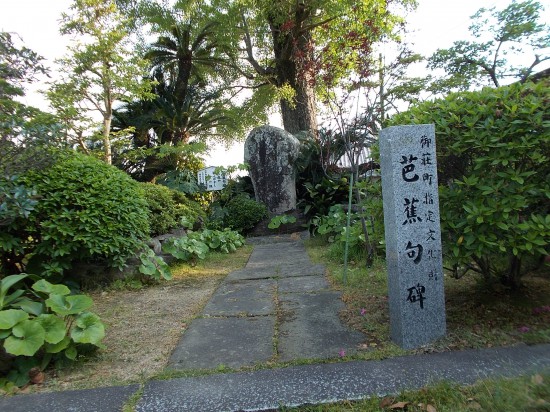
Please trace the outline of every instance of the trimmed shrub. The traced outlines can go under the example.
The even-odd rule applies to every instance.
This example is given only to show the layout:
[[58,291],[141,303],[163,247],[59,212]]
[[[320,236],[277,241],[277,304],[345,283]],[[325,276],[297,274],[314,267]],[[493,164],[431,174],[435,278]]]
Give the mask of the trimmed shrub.
[[485,88],[481,91],[453,94],[444,99],[422,104],[391,119],[391,125],[434,123],[436,132],[442,227],[445,257],[451,261],[455,277],[459,277],[469,270],[480,272],[488,281],[495,278],[512,287],[518,287],[521,276],[527,268],[525,262],[536,261],[549,254],[550,234],[550,140],[550,117],[549,80],[538,83],[516,84],[496,89]]
[[187,198],[183,193],[170,189],[165,186],[151,183],[141,183],[148,206],[149,213],[150,235],[155,236],[167,233],[171,230],[188,224],[193,225],[200,217],[204,218],[205,214],[198,203]]
[[173,198],[176,204],[176,212],[181,225],[182,218],[187,222],[191,224],[196,225],[200,221],[204,221],[206,218],[206,213],[201,204],[198,202],[189,198],[186,194],[179,191],[173,190]]
[[0,256],[3,268],[13,268],[41,275],[61,274],[74,260],[102,262],[117,267],[122,267],[128,258],[134,254],[148,234],[147,207],[138,183],[123,172],[94,158],[71,151],[57,151],[51,153],[53,160],[51,167],[41,170],[30,170],[20,177],[18,183],[37,194],[37,201],[26,220],[17,220],[6,228],[0,239]]
[[226,214],[223,221],[225,226],[237,231],[241,233],[245,233],[254,228],[254,226],[262,220],[268,217],[267,208],[263,203],[260,203],[244,194],[242,194],[231,199],[225,206]]

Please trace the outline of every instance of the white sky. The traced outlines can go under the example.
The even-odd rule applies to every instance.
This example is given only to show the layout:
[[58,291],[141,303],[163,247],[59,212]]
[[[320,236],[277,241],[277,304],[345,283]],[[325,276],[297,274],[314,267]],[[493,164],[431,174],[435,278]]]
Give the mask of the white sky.
[[[445,48],[451,46],[454,41],[463,39],[466,34],[470,21],[469,17],[482,7],[492,7],[503,8],[509,4],[512,0],[418,0],[419,5],[416,11],[407,17],[409,28],[415,31],[414,35],[408,40],[414,44],[413,50],[427,56],[431,55],[437,48]],[[68,10],[72,0],[0,0],[0,30],[18,33],[22,38],[25,45],[47,59],[46,65],[51,67],[55,59],[63,56],[68,40],[59,34],[58,21],[62,12]],[[212,151],[208,165],[219,166],[234,165],[243,161],[243,144],[237,144],[230,148],[219,147]],[[46,104],[38,102],[37,97],[29,92],[26,103],[46,109]],[[550,22],[550,6],[545,12],[546,20]],[[281,122],[277,119],[273,119],[273,125]]]

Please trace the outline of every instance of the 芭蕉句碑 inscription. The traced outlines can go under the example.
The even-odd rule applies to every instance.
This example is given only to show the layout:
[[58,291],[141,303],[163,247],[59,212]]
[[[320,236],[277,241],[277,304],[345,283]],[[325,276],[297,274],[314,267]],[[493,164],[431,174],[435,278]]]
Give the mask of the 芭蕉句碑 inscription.
[[382,130],[380,138],[382,178],[388,269],[390,308],[390,318],[392,339],[402,347],[411,348],[423,345],[445,334],[445,318],[438,194],[437,189],[437,171],[435,147],[435,135],[433,125],[419,125],[415,126],[397,126]]

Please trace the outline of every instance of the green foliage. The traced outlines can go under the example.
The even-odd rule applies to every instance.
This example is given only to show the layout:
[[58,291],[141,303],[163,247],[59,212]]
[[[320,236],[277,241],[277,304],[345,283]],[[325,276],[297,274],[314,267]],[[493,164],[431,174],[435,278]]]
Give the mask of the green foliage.
[[192,226],[200,218],[206,217],[204,213],[199,204],[187,198],[183,193],[170,189],[165,186],[149,183],[139,183],[143,189],[149,212],[150,235],[155,236],[167,233],[171,230],[180,227],[188,225]]
[[37,194],[38,201],[25,219],[17,219],[5,228],[0,239],[0,255],[3,270],[8,272],[25,271],[45,275],[60,274],[76,260],[105,262],[113,266],[122,267],[128,257],[132,256],[141,245],[149,232],[146,204],[139,186],[124,173],[91,157],[70,151],[66,152],[50,152],[54,162],[48,169],[28,171],[17,181],[29,191]]
[[242,194],[231,199],[226,205],[227,215],[224,220],[224,224],[225,226],[241,233],[245,233],[255,227],[255,225],[268,216],[267,207],[262,203],[250,198],[246,195]]
[[[63,124],[72,143],[77,143],[86,153],[90,152],[88,140],[98,140],[96,133],[84,135],[100,127],[103,157],[108,164],[112,164],[112,146],[117,136],[110,133],[114,103],[138,98],[150,99],[155,96],[150,92],[151,81],[146,78],[146,62],[132,47],[129,29],[129,21],[123,17],[117,8],[114,0],[74,0],[68,13],[63,13],[60,22],[60,32],[65,35],[73,36],[73,42],[68,48],[69,53],[57,62],[61,67],[60,78],[51,84],[48,97],[60,120]],[[101,116],[102,122],[99,126],[94,118],[93,112]]]
[[172,275],[169,267],[162,257],[156,255],[152,249],[148,248],[143,252],[139,256],[141,262],[139,270],[143,275],[149,276],[156,280],[160,280],[162,278],[169,281],[172,277]]
[[306,216],[322,216],[326,215],[332,206],[336,204],[347,203],[349,184],[346,178],[333,179],[324,177],[319,183],[315,184],[308,182],[304,184],[307,194],[304,198],[300,199],[300,203]]
[[[453,46],[448,49],[440,49],[430,57],[428,66],[432,69],[442,68],[447,72],[447,76],[431,85],[434,91],[467,90],[473,86],[487,85],[500,86],[501,80],[512,77],[524,83],[535,71],[535,67],[550,58],[547,53],[550,37],[549,26],[541,18],[543,7],[541,3],[532,0],[520,1],[514,1],[502,10],[480,8],[472,18],[472,23],[469,28],[470,32],[476,40],[472,41],[462,40],[454,42]],[[520,66],[514,66],[509,62],[514,60],[524,63]]]
[[515,84],[505,87],[450,95],[445,99],[425,103],[392,119],[392,124],[408,124],[435,123],[437,145],[441,216],[445,256],[452,262],[455,276],[460,276],[468,270],[479,271],[488,280],[496,278],[513,287],[517,287],[527,262],[549,254],[550,230],[549,204],[550,192],[550,158],[549,81],[537,83]]
[[[335,205],[330,208],[328,215],[317,217],[312,220],[312,224],[314,233],[323,236],[329,243],[333,245],[332,249],[334,249],[341,260],[344,256],[343,249],[346,241],[347,233],[347,214],[341,205]],[[350,256],[361,256],[364,252],[365,238],[363,233],[358,213],[352,213],[349,231],[349,246]]]
[[[384,241],[383,213],[380,182],[375,182],[361,181],[356,187],[365,193],[362,209],[358,207],[357,211],[352,211],[350,218],[349,239],[348,237],[350,256],[365,257],[366,249],[366,241],[361,216],[364,216],[368,236],[375,249],[374,252],[382,256],[385,250]],[[338,204],[331,207],[326,215],[314,217],[310,222],[313,233],[324,237],[332,246],[332,252],[342,258],[347,235],[347,214],[342,205]]]
[[268,225],[268,228],[273,229],[277,229],[282,225],[284,225],[290,223],[294,223],[296,222],[296,218],[295,216],[287,215],[279,215],[273,217]]
[[248,199],[254,198],[254,190],[250,176],[240,176],[232,177],[232,174],[240,170],[246,170],[247,165],[241,164],[221,170],[215,170],[215,173],[224,173],[228,178],[227,184],[222,190],[210,192],[212,196],[212,200],[209,206],[208,215],[208,219],[205,225],[210,229],[215,229],[220,230],[228,227],[229,225],[227,220],[229,213],[228,203],[237,197],[244,197]]
[[27,219],[36,205],[37,201],[34,197],[36,193],[17,183],[17,176],[11,176],[13,177],[6,178],[0,177],[0,227],[13,225],[18,219]]
[[[193,142],[186,144],[180,144],[176,146],[171,146],[167,143],[147,150],[149,152],[147,161],[148,165],[144,167],[143,174],[139,177],[151,177],[152,173],[151,168],[158,173],[164,168],[167,172],[156,177],[155,182],[169,188],[183,193],[192,199],[200,202],[204,197],[197,180],[197,173],[205,167],[203,155],[207,150],[206,144],[202,142]],[[154,159],[159,163],[158,165]]]
[[[31,50],[20,44],[21,42],[17,34],[0,31],[0,175],[13,175],[19,173],[13,170],[6,171],[6,164],[10,164],[11,156],[19,152],[13,142],[24,142],[27,147],[38,140],[45,141],[50,141],[59,136],[59,127],[56,123],[53,115],[44,112],[34,107],[23,104],[17,98],[24,96],[26,86],[35,82],[40,76],[47,75],[48,71],[42,63],[43,58]],[[30,164],[36,164],[40,159],[28,158]]]
[[163,251],[170,254],[180,260],[185,261],[190,261],[195,264],[198,259],[204,259],[209,251],[213,250],[228,253],[234,252],[237,248],[243,246],[245,242],[244,237],[237,232],[227,229],[222,231],[206,229],[200,232],[196,232],[188,231],[187,236],[167,241],[163,245]]
[[[89,349],[89,345],[98,346],[105,335],[104,326],[99,317],[88,310],[92,305],[92,300],[84,295],[71,295],[69,289],[63,285],[52,284],[43,279],[37,280],[28,288],[23,281],[39,278],[32,275],[22,274],[7,276],[0,280],[0,342],[7,353],[16,357],[7,378],[16,385],[21,386],[29,382],[28,370],[38,365],[43,370],[50,362],[66,358],[74,360],[83,344]],[[32,359],[32,362],[23,362],[22,359]]]

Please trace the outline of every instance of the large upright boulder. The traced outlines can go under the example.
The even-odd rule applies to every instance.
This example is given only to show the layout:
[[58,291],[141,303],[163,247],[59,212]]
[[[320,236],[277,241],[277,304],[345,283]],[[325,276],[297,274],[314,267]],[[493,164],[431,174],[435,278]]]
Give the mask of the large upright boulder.
[[296,208],[296,192],[294,163],[298,157],[300,143],[294,136],[282,129],[271,126],[261,126],[252,130],[247,138],[244,148],[244,161],[249,164],[249,173],[255,190],[256,200],[265,203],[271,215],[278,215]]

